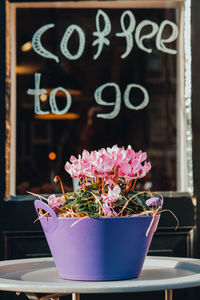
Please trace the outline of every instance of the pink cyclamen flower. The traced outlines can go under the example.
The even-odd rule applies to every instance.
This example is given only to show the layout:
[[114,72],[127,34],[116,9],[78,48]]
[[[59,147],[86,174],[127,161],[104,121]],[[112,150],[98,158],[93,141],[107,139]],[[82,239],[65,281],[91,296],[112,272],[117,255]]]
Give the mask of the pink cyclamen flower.
[[104,177],[108,174],[110,174],[112,173],[114,164],[111,155],[103,148],[98,151],[92,151],[91,154],[90,158],[92,159],[90,160],[91,166],[91,173],[92,177]]
[[140,151],[136,153],[136,158],[141,162],[145,161],[147,158],[147,153],[146,152],[142,152],[140,149]]
[[109,186],[108,189],[108,193],[105,197],[105,195],[102,195],[103,201],[105,204],[106,202],[108,206],[110,206],[112,202],[116,202],[119,197],[121,190],[121,189],[117,184],[112,190]]
[[107,205],[107,203],[103,203],[103,207],[104,213],[107,217],[116,216],[117,214],[117,212],[111,207],[111,203],[110,205]]
[[112,214],[111,207],[110,207],[105,203],[103,203],[103,210],[105,215],[107,216],[111,216]]
[[146,205],[149,207],[154,206],[158,207],[162,207],[162,202],[161,198],[157,197],[153,197],[151,198],[146,201]]
[[108,192],[107,196],[110,202],[116,202],[119,197],[121,191],[121,187],[120,189],[119,185],[116,185],[112,190],[109,186],[108,188]]
[[90,161],[89,161],[85,159],[81,159],[81,158],[80,154],[77,160],[74,156],[71,156],[70,161],[73,163],[66,162],[65,166],[65,170],[72,176],[70,177],[81,177],[85,175],[87,175],[86,174],[90,168]]
[[108,175],[110,176],[105,177],[105,184],[108,184],[110,188],[114,185],[114,181],[112,180],[114,180],[114,176],[112,175]]
[[141,166],[140,162],[136,159],[134,159],[128,163],[129,162],[125,162],[127,161],[121,163],[119,167],[119,176],[124,177],[128,180],[135,179],[133,178],[138,178],[138,173],[141,167]]
[[116,202],[119,197],[121,190],[121,189],[117,184],[112,190],[109,186],[108,189],[108,193],[105,197],[105,195],[102,195],[103,201],[103,209],[106,216],[116,216],[117,214],[113,208],[112,207],[112,202]]
[[134,158],[135,160],[135,154],[136,156],[135,152],[130,145],[129,145],[126,151],[126,159],[128,162],[133,160]]
[[53,194],[49,196],[48,199],[48,205],[54,210],[56,210],[59,206],[65,204],[61,201],[60,200],[61,197],[57,197],[55,196],[57,195]]
[[[135,153],[131,146],[129,145],[127,149],[122,148],[118,148],[118,150],[117,159],[115,163],[118,167],[118,173],[119,177],[123,177],[127,180],[131,180],[144,177],[151,167],[150,163],[146,163],[147,156],[146,152],[142,152],[141,149],[139,152]],[[143,161],[145,163],[142,165]]]
[[146,176],[146,174],[150,171],[151,167],[151,163],[149,162],[145,162],[143,166],[141,164],[141,167],[139,171],[138,178],[144,178],[142,177]]
[[111,188],[114,184],[111,177],[115,176],[123,178],[127,180],[131,180],[144,177],[151,168],[150,162],[146,162],[147,156],[146,152],[142,152],[141,150],[136,153],[129,144],[126,150],[124,147],[119,148],[116,144],[111,148],[102,148],[97,151],[93,151],[90,153],[85,150],[77,158],[71,155],[70,162],[66,162],[65,169],[72,177],[79,177],[87,176],[92,178],[97,177],[104,178],[105,181]]

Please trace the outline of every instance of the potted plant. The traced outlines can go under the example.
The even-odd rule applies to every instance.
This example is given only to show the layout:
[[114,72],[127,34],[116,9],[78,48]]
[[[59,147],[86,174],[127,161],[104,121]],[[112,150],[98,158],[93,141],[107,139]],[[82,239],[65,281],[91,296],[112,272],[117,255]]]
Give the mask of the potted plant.
[[154,233],[158,225],[163,200],[161,196],[148,191],[140,192],[135,192],[136,181],[146,175],[151,168],[151,164],[147,161],[147,154],[141,151],[135,152],[129,145],[127,149],[116,146],[110,148],[89,152],[85,150],[77,158],[72,156],[65,166],[66,171],[73,177],[77,177],[80,182],[80,188],[72,192],[65,193],[60,179],[57,175],[55,180],[60,182],[63,194],[62,196],[51,195],[46,199],[40,195],[40,200],[35,200],[35,207],[42,226],[60,277],[65,279],[97,281],[102,280],[117,280],[138,277],[140,273]]

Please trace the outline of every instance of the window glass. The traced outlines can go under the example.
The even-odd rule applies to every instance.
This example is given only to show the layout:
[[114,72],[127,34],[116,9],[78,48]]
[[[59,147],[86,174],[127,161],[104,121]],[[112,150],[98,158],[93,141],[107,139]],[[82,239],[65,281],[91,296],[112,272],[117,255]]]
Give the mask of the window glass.
[[77,9],[69,8],[16,8],[16,124],[17,128],[16,139],[17,143],[16,162],[16,195],[25,194],[27,190],[37,193],[49,193],[58,191],[53,179],[55,175],[60,175],[67,191],[72,190],[73,186],[71,179],[64,169],[65,162],[73,155],[78,156],[84,149],[93,150],[114,145],[125,146],[131,145],[133,149],[146,151],[152,166],[151,172],[137,184],[136,189],[167,190],[176,190],[177,186],[176,175],[176,168],[177,134],[176,130],[177,58],[177,39],[171,37],[175,35],[177,20],[176,9],[143,9],[123,8],[113,9],[109,8],[95,9],[81,8]]

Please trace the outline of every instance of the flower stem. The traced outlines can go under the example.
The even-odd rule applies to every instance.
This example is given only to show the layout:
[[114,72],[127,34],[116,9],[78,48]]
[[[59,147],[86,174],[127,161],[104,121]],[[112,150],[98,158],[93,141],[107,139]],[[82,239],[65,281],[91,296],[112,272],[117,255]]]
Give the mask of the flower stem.
[[104,178],[102,178],[102,192],[105,196],[105,191],[104,187],[105,185]]
[[86,181],[86,185],[88,185],[88,179],[86,175],[85,177]]
[[59,181],[61,188],[62,192],[66,202],[67,202],[66,193],[65,195],[63,184],[61,178],[59,176],[55,176],[54,181],[55,182],[57,183]]
[[127,181],[126,186],[126,193],[130,192],[129,191],[133,180],[129,180],[131,181]]
[[134,191],[135,186],[137,181],[137,177],[134,182],[131,190]]
[[83,189],[85,193],[85,176],[83,176]]
[[114,182],[117,186],[118,182],[118,174],[119,166],[117,166],[116,171],[114,173]]

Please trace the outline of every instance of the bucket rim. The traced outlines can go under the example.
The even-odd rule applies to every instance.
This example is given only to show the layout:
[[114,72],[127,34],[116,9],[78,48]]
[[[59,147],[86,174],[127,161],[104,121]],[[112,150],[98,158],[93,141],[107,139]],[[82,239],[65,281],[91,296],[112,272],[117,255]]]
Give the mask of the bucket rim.
[[92,218],[88,216],[89,217],[59,217],[57,216],[58,219],[76,220],[82,219],[99,220],[111,220],[122,219],[126,219],[139,218],[137,217],[142,218],[149,218],[153,217],[153,216],[157,218],[160,217],[160,212],[159,214],[151,215],[145,215],[141,216],[135,215],[130,216],[112,217],[108,217],[104,216],[106,217],[101,216],[103,217]]

